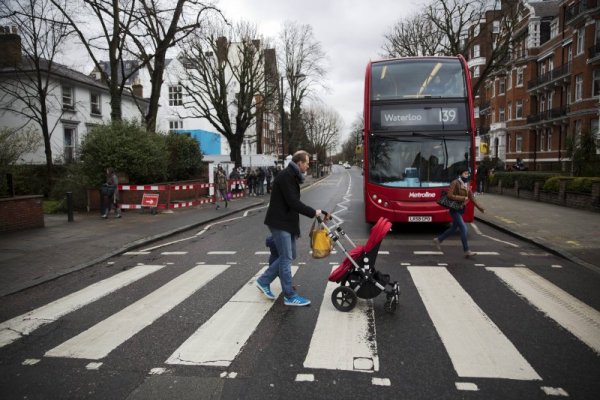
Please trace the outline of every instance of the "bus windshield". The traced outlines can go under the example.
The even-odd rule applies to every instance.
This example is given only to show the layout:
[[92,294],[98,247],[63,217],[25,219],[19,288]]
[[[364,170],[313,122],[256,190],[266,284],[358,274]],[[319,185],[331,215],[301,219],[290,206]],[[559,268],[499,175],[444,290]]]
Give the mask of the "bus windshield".
[[427,59],[411,59],[400,62],[395,61],[374,63],[372,67],[371,92],[371,100],[394,100],[422,98],[467,98],[464,72],[459,59],[446,59],[440,58],[435,60]]
[[471,151],[471,142],[469,138],[437,138],[433,136],[429,138],[421,137],[417,139],[404,137],[388,137],[375,135],[369,139],[368,163],[368,180],[372,183],[389,187],[439,187],[448,186],[453,179],[455,179],[460,168],[469,166],[469,155]]

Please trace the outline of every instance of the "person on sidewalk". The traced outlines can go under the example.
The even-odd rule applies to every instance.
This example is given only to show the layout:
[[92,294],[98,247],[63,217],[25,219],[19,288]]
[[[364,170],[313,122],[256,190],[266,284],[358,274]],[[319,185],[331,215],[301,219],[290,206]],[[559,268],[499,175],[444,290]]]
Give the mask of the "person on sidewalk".
[[216,173],[215,184],[217,189],[215,195],[216,210],[220,208],[220,205],[218,203],[218,193],[225,203],[225,208],[229,207],[228,206],[227,191],[227,179],[223,168],[219,165]]
[[106,181],[103,185],[101,192],[101,198],[102,218],[107,219],[113,205],[115,209],[115,218],[121,218],[121,212],[120,208],[118,204],[119,197],[118,182],[118,178],[113,168],[108,168],[106,171]]
[[467,238],[468,228],[462,217],[463,216],[466,204],[471,200],[482,213],[486,210],[477,203],[469,186],[470,174],[468,168],[463,168],[459,170],[459,176],[450,185],[448,192],[448,198],[455,201],[462,202],[464,206],[459,210],[449,209],[450,214],[453,222],[451,226],[439,236],[433,239],[435,245],[441,252],[441,243],[458,229],[459,229],[464,253],[467,258],[477,254],[470,251]]
[[292,277],[291,268],[292,260],[296,258],[296,238],[300,236],[299,215],[301,214],[309,218],[326,215],[322,210],[316,210],[302,203],[300,199],[300,185],[304,180],[304,175],[310,166],[309,155],[306,151],[300,150],[294,154],[291,161],[285,169],[275,178],[268,208],[266,213],[265,222],[271,232],[278,256],[256,281],[257,288],[268,298],[274,301],[275,297],[271,291],[270,284],[275,278],[279,277],[284,297],[284,304],[288,306],[306,306],[310,304],[309,300],[297,294],[292,284]]

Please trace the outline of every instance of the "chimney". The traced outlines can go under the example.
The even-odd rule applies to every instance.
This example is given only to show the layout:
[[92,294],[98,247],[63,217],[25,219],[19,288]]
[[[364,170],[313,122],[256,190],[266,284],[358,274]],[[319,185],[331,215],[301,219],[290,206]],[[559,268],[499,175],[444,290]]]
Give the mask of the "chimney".
[[4,34],[0,34],[0,54],[2,54],[2,57],[0,57],[0,67],[15,67],[20,64],[22,60],[21,45],[21,40],[19,34],[9,33]]

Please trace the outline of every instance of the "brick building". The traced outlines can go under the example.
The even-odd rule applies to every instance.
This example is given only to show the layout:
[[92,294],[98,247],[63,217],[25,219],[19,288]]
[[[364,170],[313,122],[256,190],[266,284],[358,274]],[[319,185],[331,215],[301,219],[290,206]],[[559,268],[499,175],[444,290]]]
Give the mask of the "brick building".
[[[469,33],[474,38],[470,64],[473,79],[478,79],[478,69],[490,53],[494,38],[502,25],[502,17],[516,15],[512,33],[510,50],[500,69],[487,77],[476,95],[478,136],[479,150],[488,150],[479,154],[479,160],[486,156],[501,160],[510,168],[519,157],[530,170],[569,170],[570,160],[567,150],[569,140],[576,140],[583,134],[592,133],[600,146],[600,135],[598,130],[600,89],[600,0],[564,0],[529,2],[502,1],[501,10],[489,10],[478,26],[471,28]],[[480,62],[475,56],[479,53]]]

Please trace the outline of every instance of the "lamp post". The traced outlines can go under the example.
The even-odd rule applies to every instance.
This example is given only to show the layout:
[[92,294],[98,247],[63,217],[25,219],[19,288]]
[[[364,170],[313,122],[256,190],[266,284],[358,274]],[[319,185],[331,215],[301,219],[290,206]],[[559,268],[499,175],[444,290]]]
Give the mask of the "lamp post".
[[285,148],[284,144],[285,130],[285,123],[284,102],[283,81],[284,77],[282,76],[281,75],[280,82],[280,91],[279,95],[280,101],[280,109],[281,125],[281,129],[282,163],[282,167],[284,166],[285,156]]

